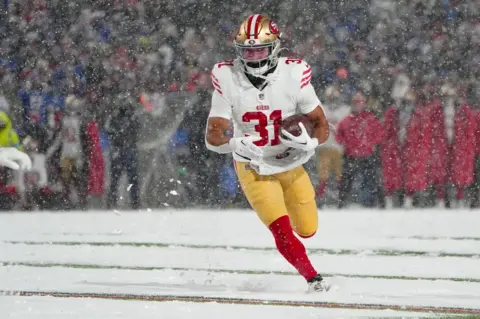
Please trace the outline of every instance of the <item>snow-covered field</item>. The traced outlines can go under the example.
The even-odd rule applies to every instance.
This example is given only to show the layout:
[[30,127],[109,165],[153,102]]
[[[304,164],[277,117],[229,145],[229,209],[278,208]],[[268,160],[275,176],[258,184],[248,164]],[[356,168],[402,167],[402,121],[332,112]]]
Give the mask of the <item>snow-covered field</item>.
[[393,211],[358,210],[352,211],[320,211],[320,228],[316,236],[304,242],[316,267],[334,287],[328,293],[306,294],[306,283],[276,251],[270,234],[251,211],[164,210],[155,212],[12,213],[0,215],[0,300],[0,318],[140,318],[289,318],[387,318],[433,317],[445,314],[480,313],[480,212],[427,210]]

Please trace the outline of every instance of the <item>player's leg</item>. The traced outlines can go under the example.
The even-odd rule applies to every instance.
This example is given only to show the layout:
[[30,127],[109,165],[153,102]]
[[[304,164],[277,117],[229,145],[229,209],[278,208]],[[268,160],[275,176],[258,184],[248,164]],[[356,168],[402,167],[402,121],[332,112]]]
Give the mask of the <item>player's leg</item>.
[[[290,171],[275,175],[279,180],[283,188],[285,202],[291,222],[291,226],[300,237],[307,238],[312,236],[316,233],[318,226],[318,214],[315,199],[315,194],[313,186],[308,175],[302,166]],[[308,283],[310,291],[327,291],[329,287],[318,272],[313,276],[313,271],[309,276],[304,276]],[[306,261],[310,264],[303,245],[302,243],[302,252]],[[301,244],[301,243],[292,232],[293,237]],[[285,224],[285,229],[288,227]]]
[[258,175],[254,170],[246,168],[246,163],[236,162],[235,167],[238,178],[243,191],[252,208],[256,213],[262,222],[268,227],[276,220],[283,216],[287,216],[287,211],[285,205],[284,206],[283,194],[280,183],[278,181],[274,176],[262,175]]
[[298,238],[294,235],[283,197],[283,190],[279,181],[273,176],[260,176],[254,171],[246,168],[246,163],[241,163],[237,162],[235,166],[240,183],[245,194],[250,204],[259,217],[272,233],[278,250],[287,261],[307,280],[315,277],[317,273],[311,264],[306,254],[305,248]]
[[306,238],[313,236],[316,232],[318,227],[318,213],[316,203],[314,190],[310,179],[302,165],[290,171],[279,174],[276,175],[282,185],[286,207],[290,218],[293,230],[301,237]]

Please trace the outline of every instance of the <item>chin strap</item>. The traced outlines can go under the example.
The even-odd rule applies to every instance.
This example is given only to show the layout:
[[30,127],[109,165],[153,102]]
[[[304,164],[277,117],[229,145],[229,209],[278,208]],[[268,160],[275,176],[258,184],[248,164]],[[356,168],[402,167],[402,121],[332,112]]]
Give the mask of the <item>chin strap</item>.
[[[243,64],[244,68],[245,71],[249,74],[255,77],[260,78],[266,81],[266,83],[272,82],[272,81],[278,77],[278,76],[279,75],[274,72],[267,75],[263,75],[266,73],[271,69],[275,67],[276,65],[277,64],[269,66],[268,66],[265,71],[264,71],[259,74],[254,73],[249,69],[257,69],[248,66],[245,64]],[[266,66],[268,65],[267,63]]]

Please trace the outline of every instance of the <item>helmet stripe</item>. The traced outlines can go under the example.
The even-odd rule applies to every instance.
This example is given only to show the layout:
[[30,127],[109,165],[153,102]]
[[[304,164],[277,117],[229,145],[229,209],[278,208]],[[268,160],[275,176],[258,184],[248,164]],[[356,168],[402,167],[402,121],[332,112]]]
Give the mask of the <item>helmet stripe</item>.
[[258,25],[260,15],[258,14],[254,15],[249,19],[249,37],[250,39],[254,39],[258,37],[254,36],[257,34],[257,23]]
[[255,15],[251,15],[248,20],[247,24],[247,28],[246,32],[248,37],[251,38],[251,36],[250,36],[252,32],[251,31],[252,21]]
[[255,29],[254,27],[255,33],[254,39],[258,39],[259,31],[260,31],[259,28],[261,19],[263,18],[262,15],[258,15],[257,19],[255,23]]

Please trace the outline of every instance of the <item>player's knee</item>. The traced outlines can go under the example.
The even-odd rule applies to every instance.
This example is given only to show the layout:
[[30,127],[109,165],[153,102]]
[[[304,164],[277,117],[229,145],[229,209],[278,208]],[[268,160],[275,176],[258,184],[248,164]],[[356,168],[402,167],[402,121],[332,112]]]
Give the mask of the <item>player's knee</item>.
[[316,233],[316,231],[313,231],[315,232],[306,235],[302,234],[298,234],[299,236],[305,239],[307,239],[313,237]]
[[292,221],[292,227],[296,234],[297,233],[300,237],[305,238],[309,238],[313,236],[314,236],[318,229],[318,220],[316,214],[310,214],[312,215],[304,215],[303,219],[295,221]]
[[306,239],[307,238],[313,237],[316,233],[318,228],[316,224],[312,222],[312,224],[310,225],[305,225],[302,227],[295,227],[295,232],[301,237]]

